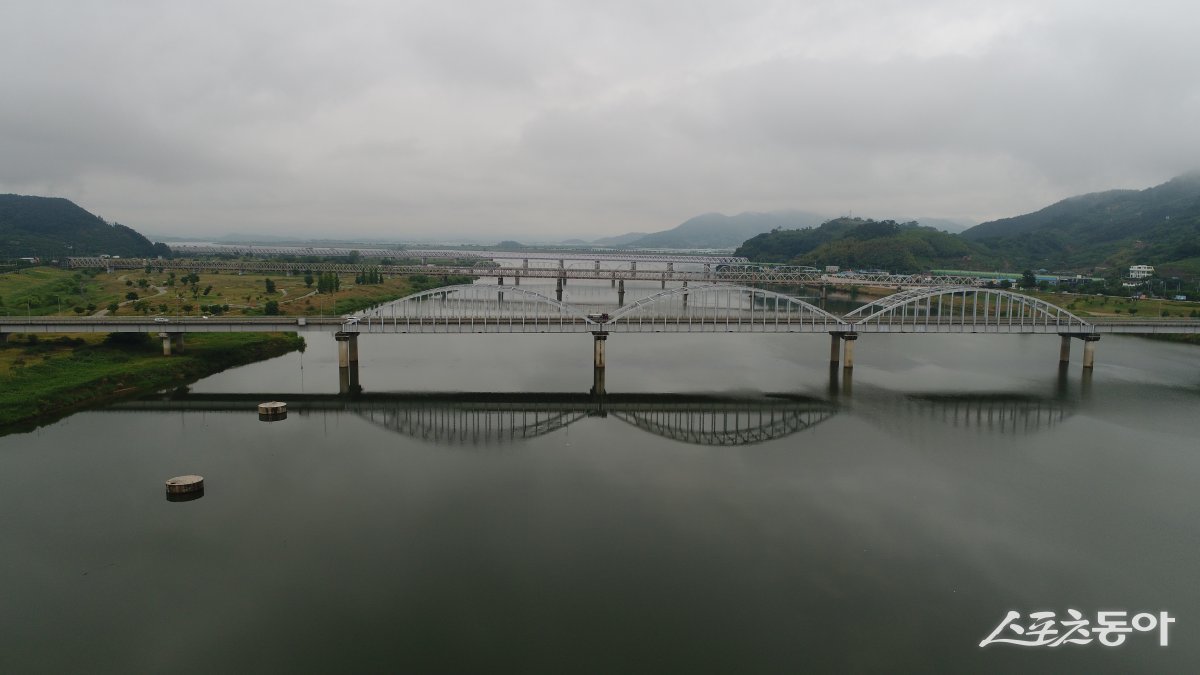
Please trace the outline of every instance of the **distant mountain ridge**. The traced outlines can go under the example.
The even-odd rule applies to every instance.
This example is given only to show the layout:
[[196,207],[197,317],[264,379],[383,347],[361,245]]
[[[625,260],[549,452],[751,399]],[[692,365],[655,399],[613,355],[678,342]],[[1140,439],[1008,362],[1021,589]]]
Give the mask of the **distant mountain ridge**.
[[0,198],[0,259],[23,257],[53,258],[71,255],[96,255],[145,256],[166,255],[170,252],[164,244],[154,244],[133,229],[117,223],[110,224],[66,199],[60,198],[3,194]]
[[750,237],[777,228],[799,228],[816,226],[825,220],[824,216],[802,211],[782,211],[765,213],[747,212],[732,216],[716,213],[707,213],[691,218],[672,229],[646,235],[625,245],[630,248],[664,248],[685,249],[734,248]]

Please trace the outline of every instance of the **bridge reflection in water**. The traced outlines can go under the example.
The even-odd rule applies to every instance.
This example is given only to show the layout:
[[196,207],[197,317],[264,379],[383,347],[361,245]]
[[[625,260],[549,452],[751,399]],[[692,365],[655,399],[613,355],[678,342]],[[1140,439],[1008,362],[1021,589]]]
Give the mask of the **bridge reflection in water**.
[[610,394],[603,396],[567,393],[373,393],[354,396],[297,394],[202,394],[180,393],[116,404],[106,410],[209,411],[257,415],[256,404],[264,400],[286,400],[291,413],[302,416],[316,412],[350,413],[389,431],[433,444],[455,446],[495,446],[519,443],[560,431],[586,418],[612,418],[654,435],[689,444],[708,446],[748,446],[782,439],[812,429],[845,411],[905,435],[938,432],[968,431],[974,434],[1030,434],[1054,428],[1072,414],[1075,406],[1060,392],[1058,396],[906,394],[873,390],[856,395],[853,401],[843,393],[826,399],[790,394]]

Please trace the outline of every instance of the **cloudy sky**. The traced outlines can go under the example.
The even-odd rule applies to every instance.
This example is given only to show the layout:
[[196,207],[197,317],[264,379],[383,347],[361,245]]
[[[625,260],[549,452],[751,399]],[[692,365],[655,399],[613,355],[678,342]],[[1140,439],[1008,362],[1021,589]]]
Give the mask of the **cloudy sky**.
[[893,0],[316,1],[0,0],[0,192],[63,196],[100,215],[157,235],[196,235],[247,232],[318,237],[589,237],[666,229],[697,213],[793,209],[877,217],[935,216],[976,221],[1027,212],[1072,194],[1116,187],[1147,187],[1200,166],[1200,6],[1193,2]]

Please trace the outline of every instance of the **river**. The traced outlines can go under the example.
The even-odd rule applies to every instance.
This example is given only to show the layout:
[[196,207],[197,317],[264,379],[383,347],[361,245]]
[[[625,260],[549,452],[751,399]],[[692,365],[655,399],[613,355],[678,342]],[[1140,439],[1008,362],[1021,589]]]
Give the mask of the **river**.
[[[589,407],[592,339],[585,335],[362,336],[362,400],[339,400],[335,342],[314,336],[305,351],[222,373],[193,384],[188,394],[76,414],[34,432],[0,437],[0,672],[715,672],[1189,672],[1200,662],[1200,503],[1196,422],[1200,404],[1200,348],[1107,335],[1099,344],[1095,373],[1082,373],[1078,343],[1069,368],[1059,371],[1057,336],[863,335],[852,377],[830,372],[825,335],[614,335],[608,339],[607,405]],[[1165,648],[1158,629],[1129,633],[1124,645],[979,646],[1011,612],[1055,611],[1060,623],[1073,608],[1095,623],[1099,611],[1174,617]],[[205,476],[205,496],[182,504],[164,499],[163,480],[189,472]],[[251,394],[298,403],[284,422],[259,422]],[[606,302],[607,283],[570,283],[570,298]]]

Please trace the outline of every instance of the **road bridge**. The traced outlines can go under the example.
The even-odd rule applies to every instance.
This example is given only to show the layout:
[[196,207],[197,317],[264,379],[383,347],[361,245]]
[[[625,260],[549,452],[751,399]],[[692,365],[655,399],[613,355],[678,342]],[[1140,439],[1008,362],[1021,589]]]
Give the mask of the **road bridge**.
[[666,261],[663,269],[637,268],[637,261],[629,261],[626,267],[603,266],[601,259],[589,260],[584,267],[566,266],[562,260],[551,262],[550,266],[530,266],[527,258],[520,267],[475,264],[471,265],[407,265],[364,263],[315,262],[309,263],[272,260],[176,259],[167,260],[130,258],[71,257],[66,260],[69,267],[79,269],[143,269],[147,266],[191,272],[229,272],[241,274],[283,273],[289,275],[332,272],[347,275],[358,275],[367,264],[385,275],[467,276],[498,279],[500,286],[508,279],[516,286],[529,279],[556,279],[560,285],[569,280],[607,280],[623,294],[626,281],[657,281],[665,289],[668,283],[727,283],[759,285],[857,286],[895,288],[938,286],[983,285],[984,281],[976,277],[919,274],[907,275],[848,273],[831,274],[801,267],[730,263],[726,264],[696,263],[701,269],[675,269],[673,261]]
[[638,250],[622,251],[611,249],[580,249],[517,251],[489,250],[480,249],[370,248],[274,246],[202,244],[175,244],[170,246],[172,252],[190,255],[244,255],[260,257],[277,256],[306,256],[335,257],[348,256],[356,253],[362,258],[486,259],[495,260],[513,259],[522,260],[595,260],[604,261],[719,264],[748,262],[748,258],[731,255],[697,255]]
[[831,313],[802,299],[763,289],[725,284],[674,287],[621,307],[570,304],[527,288],[471,284],[429,290],[347,317],[6,317],[0,320],[0,337],[12,333],[142,332],[161,336],[165,355],[182,348],[184,334],[203,332],[289,332],[334,334],[346,391],[357,388],[358,336],[362,334],[529,334],[533,333],[592,334],[596,391],[604,392],[605,346],[608,336],[632,333],[664,335],[679,333],[821,333],[830,335],[830,363],[853,369],[855,343],[863,334],[1055,334],[1061,336],[1060,362],[1069,362],[1072,340],[1084,342],[1083,368],[1093,368],[1096,343],[1103,334],[1200,334],[1200,319],[1084,319],[1051,303],[1007,290],[963,286],[910,289],[876,300],[845,315]]

